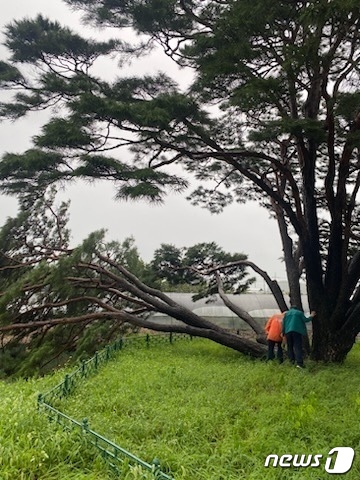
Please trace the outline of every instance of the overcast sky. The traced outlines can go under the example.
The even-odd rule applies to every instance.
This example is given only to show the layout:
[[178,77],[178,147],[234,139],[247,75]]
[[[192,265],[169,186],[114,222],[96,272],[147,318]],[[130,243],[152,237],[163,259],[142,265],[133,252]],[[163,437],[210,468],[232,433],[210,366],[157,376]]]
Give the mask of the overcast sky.
[[[134,236],[141,255],[147,261],[151,259],[154,251],[162,243],[170,243],[179,247],[192,245],[196,243],[215,241],[228,252],[245,252],[250,259],[278,279],[285,279],[283,263],[279,260],[282,254],[280,240],[275,221],[268,218],[268,213],[253,203],[245,205],[232,205],[219,215],[212,215],[205,210],[192,206],[180,195],[169,195],[164,206],[150,206],[145,203],[116,202],[114,198],[115,192],[111,184],[101,183],[90,185],[78,182],[62,193],[63,198],[71,198],[70,223],[74,245],[79,242],[91,232],[100,228],[107,228],[109,239],[122,240],[130,235]],[[26,17],[33,17],[40,13],[75,29],[80,29],[79,15],[73,12],[60,0],[12,0],[1,3],[1,33],[5,24],[15,19]],[[5,152],[21,152],[31,146],[31,136],[37,134],[46,119],[45,115],[35,114],[15,123],[6,122],[0,123],[0,156]],[[183,71],[178,72],[175,67],[161,57],[147,61],[143,60],[132,68],[132,72],[143,73],[152,73],[165,68],[167,73],[172,73],[185,84],[190,78],[189,72]],[[0,215],[0,225],[6,217],[14,215],[17,209],[16,200],[0,195],[1,206]],[[107,74],[116,76],[121,73],[114,61],[107,68]],[[5,60],[8,52],[0,46],[0,57]]]

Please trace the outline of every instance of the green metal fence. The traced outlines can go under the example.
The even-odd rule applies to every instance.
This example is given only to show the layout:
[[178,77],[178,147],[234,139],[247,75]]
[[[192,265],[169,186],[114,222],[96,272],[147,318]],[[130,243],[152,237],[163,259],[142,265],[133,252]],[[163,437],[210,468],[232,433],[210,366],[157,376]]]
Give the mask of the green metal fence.
[[120,473],[125,462],[136,464],[153,474],[156,480],[175,480],[161,470],[160,462],[155,458],[151,464],[139,458],[91,429],[87,419],[76,420],[63,413],[59,408],[62,399],[70,395],[78,385],[88,377],[97,373],[100,367],[117,356],[120,351],[124,348],[142,348],[161,343],[172,343],[181,339],[192,339],[192,337],[187,335],[169,333],[171,334],[143,335],[139,335],[128,337],[124,337],[94,355],[91,359],[82,362],[80,366],[73,373],[65,375],[64,380],[48,392],[44,394],[39,394],[38,399],[38,408],[39,412],[46,414],[50,419],[57,422],[65,429],[77,429],[86,440],[100,451],[104,459],[108,465]]

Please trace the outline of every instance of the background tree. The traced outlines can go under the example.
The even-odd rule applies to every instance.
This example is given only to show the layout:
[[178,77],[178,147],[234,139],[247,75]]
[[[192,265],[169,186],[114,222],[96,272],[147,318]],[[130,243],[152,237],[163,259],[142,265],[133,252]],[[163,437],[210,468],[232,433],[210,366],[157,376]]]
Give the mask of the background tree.
[[[359,4],[354,0],[271,1],[157,0],[127,2],[99,0],[66,0],[70,6],[84,10],[89,21],[121,29],[130,26],[144,36],[143,53],[158,43],[178,64],[194,68],[195,80],[186,96],[177,90],[175,83],[164,75],[139,78],[120,78],[108,83],[92,75],[91,67],[97,56],[116,51],[123,55],[140,52],[122,42],[98,43],[81,39],[70,31],[40,17],[34,21],[16,22],[7,29],[7,45],[13,54],[10,63],[0,65],[3,87],[17,89],[13,102],[2,107],[3,115],[17,118],[29,111],[53,105],[63,106],[35,140],[36,148],[21,155],[5,155],[0,170],[4,188],[11,191],[80,176],[112,179],[118,183],[118,197],[161,199],[167,186],[182,191],[187,182],[169,173],[172,164],[179,163],[201,181],[201,185],[191,196],[192,201],[218,212],[233,199],[238,201],[255,200],[271,211],[279,224],[292,303],[301,305],[299,277],[305,272],[310,308],[318,312],[313,324],[312,357],[317,360],[342,361],[352,346],[360,327],[359,186],[359,107]],[[127,164],[100,152],[132,145],[135,163]],[[32,76],[19,68],[22,62],[36,68]]]
[[185,284],[184,271],[180,268],[182,267],[183,253],[184,249],[175,246],[170,244],[162,244],[159,248],[155,250],[150,266],[155,279],[160,279],[161,284],[164,288],[164,291],[171,291],[172,289],[176,289]]
[[[186,291],[194,293],[193,300],[208,297],[218,292],[218,285],[216,279],[216,271],[220,275],[223,287],[226,292],[234,294],[246,291],[254,280],[253,278],[245,279],[247,272],[245,272],[245,266],[240,263],[246,260],[247,256],[241,253],[230,254],[226,252],[214,242],[196,244],[190,247],[178,248],[173,245],[163,244],[154,253],[154,257],[150,264],[150,267],[154,274],[154,279],[162,279],[161,286],[162,291]],[[218,269],[220,265],[222,267],[220,271]],[[209,273],[212,269],[212,275]]]

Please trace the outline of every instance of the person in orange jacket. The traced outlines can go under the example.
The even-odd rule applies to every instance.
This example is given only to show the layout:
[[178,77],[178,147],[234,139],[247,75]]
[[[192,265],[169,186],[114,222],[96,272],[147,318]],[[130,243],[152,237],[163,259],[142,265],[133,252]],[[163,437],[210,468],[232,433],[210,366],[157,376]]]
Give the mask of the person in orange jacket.
[[265,330],[267,338],[268,346],[267,360],[273,360],[275,357],[274,349],[275,351],[275,346],[277,346],[277,358],[279,363],[283,363],[283,352],[282,345],[283,339],[282,330],[283,328],[282,323],[284,315],[283,313],[279,313],[270,317],[267,322],[265,326]]

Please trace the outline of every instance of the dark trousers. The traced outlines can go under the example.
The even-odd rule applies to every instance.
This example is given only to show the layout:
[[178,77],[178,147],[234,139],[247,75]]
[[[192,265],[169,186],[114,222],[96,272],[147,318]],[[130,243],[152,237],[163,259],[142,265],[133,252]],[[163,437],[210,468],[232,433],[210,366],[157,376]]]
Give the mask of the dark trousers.
[[303,362],[302,341],[302,334],[295,332],[288,332],[286,334],[287,348],[287,352],[289,359],[293,364],[295,361],[298,366],[303,366]]
[[282,342],[277,342],[270,340],[268,340],[268,353],[267,358],[268,360],[272,360],[275,358],[275,354],[274,351],[276,345],[277,347],[277,358],[281,364],[283,361],[283,355]]

